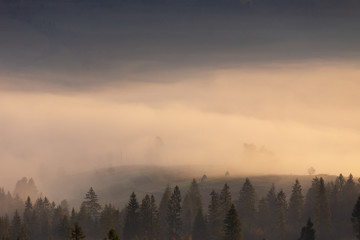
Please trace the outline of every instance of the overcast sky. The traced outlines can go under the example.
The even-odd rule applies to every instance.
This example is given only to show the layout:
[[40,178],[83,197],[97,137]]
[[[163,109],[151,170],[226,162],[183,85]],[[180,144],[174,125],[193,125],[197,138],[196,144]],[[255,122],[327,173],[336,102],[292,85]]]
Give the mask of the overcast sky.
[[[220,165],[242,174],[305,174],[312,165],[318,173],[343,174],[353,173],[359,176],[360,136],[360,44],[358,5],[355,1],[300,1],[290,5],[280,0],[271,5],[265,1],[253,1],[251,6],[232,1],[186,1],[182,4],[175,1],[154,1],[149,4],[109,1],[99,4],[95,1],[83,2],[54,1],[41,7],[41,2],[32,2],[19,6],[0,2],[0,109],[0,180],[12,186],[13,182],[23,176],[45,179],[53,175],[125,164],[147,164],[170,165],[179,164]],[[244,143],[256,145],[256,149],[245,148]]]

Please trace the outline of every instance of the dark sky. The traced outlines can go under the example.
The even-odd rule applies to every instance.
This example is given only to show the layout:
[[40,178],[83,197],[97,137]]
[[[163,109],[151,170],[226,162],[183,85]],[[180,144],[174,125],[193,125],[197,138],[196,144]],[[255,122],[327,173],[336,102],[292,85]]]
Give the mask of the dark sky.
[[[81,75],[85,73],[106,71],[110,69],[127,68],[121,72],[123,76],[141,71],[145,72],[156,69],[177,69],[193,67],[199,68],[217,66],[232,67],[232,66],[265,62],[284,62],[312,59],[358,59],[360,51],[359,9],[360,5],[357,0],[276,0],[272,1],[258,0],[243,3],[239,0],[157,0],[143,1],[139,0],[71,1],[36,1],[2,0],[0,6],[0,70],[5,74],[20,73],[28,73],[40,71]],[[70,83],[57,78],[49,79],[45,81],[73,88],[82,88],[98,84],[98,81],[74,81]],[[127,64],[137,62],[136,69],[128,69]]]

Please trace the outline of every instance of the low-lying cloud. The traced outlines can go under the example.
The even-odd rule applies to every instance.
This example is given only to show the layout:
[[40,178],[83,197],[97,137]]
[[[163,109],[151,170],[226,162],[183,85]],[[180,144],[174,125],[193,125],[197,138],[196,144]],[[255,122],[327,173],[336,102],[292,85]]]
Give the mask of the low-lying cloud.
[[[151,75],[139,73],[137,78],[169,77],[173,76],[178,80],[171,82],[121,81],[108,83],[101,87],[78,91],[62,89],[55,91],[26,91],[3,89],[0,94],[0,157],[1,181],[11,188],[16,180],[23,176],[47,179],[64,174],[126,164],[146,164],[167,165],[188,164],[219,166],[232,169],[232,174],[262,174],[273,173],[306,174],[311,165],[320,173],[346,173],[360,174],[357,170],[360,143],[359,82],[360,73],[357,62],[315,62],[309,63],[287,64],[218,69],[155,72]],[[257,153],[255,157],[244,152],[244,143],[257,145]],[[101,78],[114,77],[116,73],[105,75]]]

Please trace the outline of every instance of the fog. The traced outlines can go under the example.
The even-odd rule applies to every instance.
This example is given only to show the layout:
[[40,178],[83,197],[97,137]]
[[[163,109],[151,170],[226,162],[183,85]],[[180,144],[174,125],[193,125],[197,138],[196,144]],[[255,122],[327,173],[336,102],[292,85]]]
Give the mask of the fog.
[[[137,164],[168,166],[189,165],[204,171],[211,171],[218,166],[219,174],[228,168],[233,173],[245,175],[256,174],[307,174],[307,170],[311,165],[320,173],[338,174],[338,173],[359,175],[358,162],[360,140],[359,135],[360,72],[358,62],[332,61],[308,61],[293,63],[261,64],[249,66],[243,65],[233,68],[167,69],[163,71],[151,70],[135,73],[131,77],[139,80],[106,81],[92,88],[76,90],[67,87],[39,84],[36,89],[15,89],[10,87],[14,81],[22,82],[44,78],[67,78],[69,82],[79,80],[76,76],[49,74],[40,72],[24,75],[1,76],[0,111],[0,180],[5,187],[12,189],[15,182],[23,176],[33,177],[40,182],[70,174],[108,167]],[[82,74],[81,78],[115,79],[121,75],[115,68],[101,75]],[[243,144],[253,144],[255,149],[251,153]],[[159,79],[159,81],[138,81],[142,79]],[[160,81],[169,77],[174,81]]]

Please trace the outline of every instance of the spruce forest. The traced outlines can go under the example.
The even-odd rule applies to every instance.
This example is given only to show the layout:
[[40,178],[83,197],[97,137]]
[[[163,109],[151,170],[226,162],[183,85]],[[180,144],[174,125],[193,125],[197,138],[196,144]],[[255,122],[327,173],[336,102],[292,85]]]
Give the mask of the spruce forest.
[[[291,195],[287,197],[283,190],[279,189],[273,184],[265,196],[259,196],[250,179],[246,178],[241,188],[237,190],[238,195],[232,196],[229,185],[225,182],[222,189],[215,189],[208,193],[209,201],[208,206],[204,205],[199,188],[199,183],[194,178],[187,191],[182,193],[178,186],[166,186],[161,199],[155,199],[154,195],[147,193],[143,199],[139,199],[134,191],[131,195],[125,207],[120,208],[111,204],[100,205],[100,198],[92,187],[87,192],[79,209],[71,208],[65,199],[59,205],[44,196],[33,200],[29,195],[25,202],[17,195],[13,196],[2,189],[0,193],[0,209],[3,214],[0,218],[0,240],[24,240],[51,239],[58,240],[73,239],[134,240],[138,239],[159,240],[258,240],[278,240],[297,239],[301,240],[360,239],[360,178],[357,182],[351,174],[346,178],[340,174],[335,180],[327,182],[321,177],[315,176],[309,189],[304,193],[301,183],[297,180],[293,183]],[[31,178],[31,185],[35,185]]]

